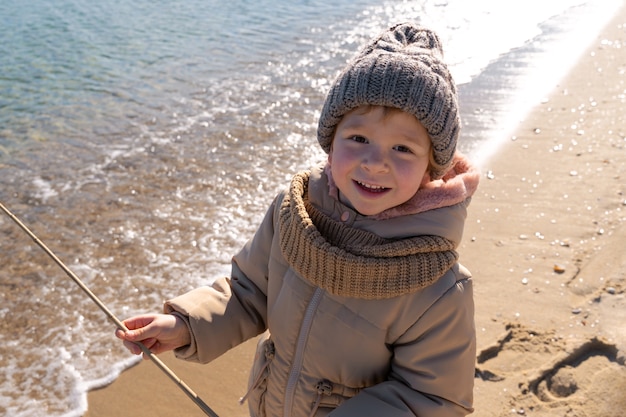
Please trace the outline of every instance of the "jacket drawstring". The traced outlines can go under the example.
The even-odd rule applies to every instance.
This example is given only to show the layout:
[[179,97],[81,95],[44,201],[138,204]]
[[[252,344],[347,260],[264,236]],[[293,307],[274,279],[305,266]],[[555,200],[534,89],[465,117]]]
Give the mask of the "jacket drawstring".
[[322,396],[330,396],[332,393],[333,386],[331,382],[327,380],[321,380],[316,384],[317,396],[315,403],[313,405],[312,410],[309,417],[313,417],[316,413],[322,400]]
[[266,359],[264,364],[257,374],[252,384],[250,384],[247,391],[244,396],[239,399],[239,404],[242,405],[247,399],[253,390],[259,383],[262,377],[265,373],[270,363],[273,359],[275,354],[274,343],[266,343],[264,347],[264,355]]

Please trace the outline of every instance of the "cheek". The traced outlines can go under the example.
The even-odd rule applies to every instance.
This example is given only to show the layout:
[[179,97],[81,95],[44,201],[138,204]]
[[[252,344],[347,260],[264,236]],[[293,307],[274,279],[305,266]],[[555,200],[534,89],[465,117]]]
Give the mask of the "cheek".
[[395,163],[395,167],[396,171],[400,174],[420,175],[422,173],[426,171],[427,163],[428,162],[422,159],[416,160],[414,159],[409,161],[403,160]]
[[415,192],[419,188],[424,185],[424,178],[428,177],[427,173],[428,165],[428,161],[424,161],[417,164],[408,164],[398,167],[397,176],[400,178],[409,178],[412,179],[404,184],[410,188],[415,188]]
[[351,165],[349,161],[348,162],[344,156],[346,155],[336,151],[329,153],[328,160],[331,174],[336,185],[340,189],[344,189],[347,180],[350,176]]
[[424,164],[424,166],[420,167],[420,169],[417,174],[416,179],[420,180],[416,182],[417,189],[421,188],[430,181],[430,176],[428,172],[428,168],[429,164]]
[[338,178],[342,171],[343,171],[342,167],[345,167],[345,164],[343,164],[341,158],[335,153],[337,152],[331,152],[328,157],[328,161],[330,168],[332,174],[334,178]]
[[348,159],[349,153],[343,152],[341,148],[332,148],[328,156],[328,162],[332,169],[341,169],[341,166],[345,168],[348,163]]

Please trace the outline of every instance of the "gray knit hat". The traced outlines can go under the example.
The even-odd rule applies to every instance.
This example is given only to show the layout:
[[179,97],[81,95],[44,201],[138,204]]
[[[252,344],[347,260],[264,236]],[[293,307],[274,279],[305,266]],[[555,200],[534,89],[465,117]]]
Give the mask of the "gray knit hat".
[[431,168],[430,174],[432,179],[441,178],[450,166],[454,155],[460,130],[460,121],[455,84],[443,59],[443,52],[439,37],[431,30],[407,23],[391,27],[365,46],[355,58],[340,74],[332,86],[321,112],[318,128],[318,141],[325,152],[329,152],[336,127],[344,115],[353,109],[363,105],[372,105],[394,107],[413,115],[426,128],[432,142],[435,166]]

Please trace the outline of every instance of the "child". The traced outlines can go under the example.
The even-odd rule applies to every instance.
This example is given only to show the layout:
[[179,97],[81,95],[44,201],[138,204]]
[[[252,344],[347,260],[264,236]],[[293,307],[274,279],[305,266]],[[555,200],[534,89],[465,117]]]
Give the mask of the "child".
[[329,157],[325,164],[295,176],[288,189],[276,197],[253,238],[233,257],[231,278],[218,279],[211,287],[199,288],[165,303],[165,314],[146,315],[125,320],[129,332],[116,332],[134,354],[141,351],[129,341],[143,343],[155,353],[174,349],[177,357],[207,363],[240,343],[261,334],[246,396],[251,416],[414,416],[429,417],[462,416],[471,413],[475,355],[472,286],[469,272],[458,264],[456,249],[461,239],[467,207],[480,175],[456,149],[460,126],[455,85],[443,60],[439,38],[429,30],[409,24],[395,25],[368,44],[337,78],[328,95],[319,120],[318,141]]

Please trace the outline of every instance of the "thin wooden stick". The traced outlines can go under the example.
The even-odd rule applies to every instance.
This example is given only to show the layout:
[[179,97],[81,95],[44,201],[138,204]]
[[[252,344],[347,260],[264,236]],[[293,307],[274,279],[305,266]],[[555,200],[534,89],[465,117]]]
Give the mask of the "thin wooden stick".
[[[51,257],[54,261],[91,299],[121,331],[127,332],[128,328],[110,311],[88,287],[23,223],[10,211],[0,202],[0,208],[42,249]],[[186,395],[198,405],[206,415],[213,417],[218,417],[216,413],[192,390],[171,370],[155,355],[141,343],[134,343],[142,350],[143,354],[155,363],[157,367],[163,371]]]

